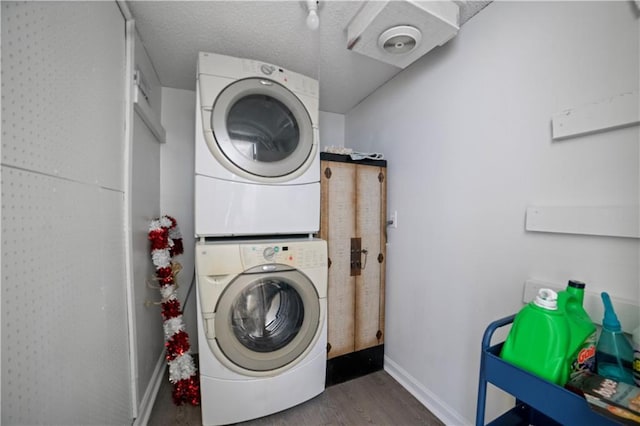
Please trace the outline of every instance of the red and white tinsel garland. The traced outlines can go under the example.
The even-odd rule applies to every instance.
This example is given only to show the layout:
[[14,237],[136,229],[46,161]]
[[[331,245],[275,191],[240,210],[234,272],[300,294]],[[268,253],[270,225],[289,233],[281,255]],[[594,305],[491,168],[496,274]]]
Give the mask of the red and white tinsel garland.
[[180,303],[176,296],[177,287],[175,277],[181,267],[179,263],[173,261],[173,257],[183,253],[182,237],[175,219],[169,216],[164,216],[151,222],[148,237],[151,243],[151,257],[156,270],[156,279],[159,283],[159,288],[162,298],[161,303],[166,352],[166,358],[169,368],[169,380],[174,386],[172,394],[173,400],[176,405],[187,403],[194,405],[200,405],[200,393],[198,376],[190,351],[189,337],[184,325]]

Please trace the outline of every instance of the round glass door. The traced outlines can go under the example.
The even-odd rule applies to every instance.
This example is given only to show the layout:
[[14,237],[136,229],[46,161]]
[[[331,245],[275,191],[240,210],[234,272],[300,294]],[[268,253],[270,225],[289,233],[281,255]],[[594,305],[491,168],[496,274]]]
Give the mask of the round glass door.
[[249,95],[239,99],[231,107],[228,112],[226,125],[231,142],[236,150],[245,158],[251,161],[264,162],[270,163],[284,160],[293,153],[299,144],[300,136],[300,130],[296,120],[289,108],[278,100],[267,95]]
[[228,286],[222,294],[216,307],[215,326],[216,339],[223,354],[234,364],[245,369],[257,371],[267,371],[283,367],[296,359],[309,347],[318,330],[320,319],[320,309],[318,295],[310,280],[302,273],[284,265],[278,265],[281,271],[255,274],[247,273],[241,275]]
[[230,85],[221,92],[213,105],[211,117],[211,128],[217,146],[209,149],[219,149],[232,166],[251,174],[264,177],[281,177],[292,173],[305,165],[313,149],[313,131],[310,117],[301,101],[289,90],[275,81],[265,79],[251,78],[238,81]]

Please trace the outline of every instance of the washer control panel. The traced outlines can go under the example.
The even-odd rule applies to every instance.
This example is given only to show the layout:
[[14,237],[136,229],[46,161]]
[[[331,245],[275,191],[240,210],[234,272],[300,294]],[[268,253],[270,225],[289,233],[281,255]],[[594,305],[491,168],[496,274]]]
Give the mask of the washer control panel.
[[241,247],[241,252],[243,267],[248,268],[267,263],[276,263],[289,265],[298,268],[306,268],[324,266],[327,264],[327,259],[326,242],[321,240],[311,240],[307,241],[298,241],[270,243],[262,243],[243,245]]

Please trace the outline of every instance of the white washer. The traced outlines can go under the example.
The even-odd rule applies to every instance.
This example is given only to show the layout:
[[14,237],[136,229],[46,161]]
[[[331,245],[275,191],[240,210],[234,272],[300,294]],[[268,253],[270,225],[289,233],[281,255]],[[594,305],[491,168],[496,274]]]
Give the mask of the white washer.
[[316,239],[287,239],[289,240],[231,241],[199,242],[196,247],[198,335],[202,420],[204,425],[228,424],[257,418],[286,409],[308,400],[324,391],[326,372],[327,247],[325,241]]
[[319,228],[320,194],[320,174],[318,120],[318,81],[268,63],[202,52],[198,56],[195,155],[195,234],[200,236],[306,234],[317,232]]

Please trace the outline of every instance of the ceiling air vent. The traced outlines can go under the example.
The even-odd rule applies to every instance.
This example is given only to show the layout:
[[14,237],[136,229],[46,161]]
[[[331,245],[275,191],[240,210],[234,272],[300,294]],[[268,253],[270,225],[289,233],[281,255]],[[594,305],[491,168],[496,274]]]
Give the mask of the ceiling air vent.
[[364,3],[362,7],[352,19],[347,28],[348,43],[347,48],[361,54],[398,67],[404,68],[435,47],[443,44],[455,36],[458,31],[459,10],[458,5],[451,1],[428,1],[390,0],[388,1],[372,1]]
[[421,40],[421,32],[415,27],[402,25],[391,28],[383,32],[378,39],[378,46],[383,49],[386,53],[393,54],[406,54],[418,47]]

